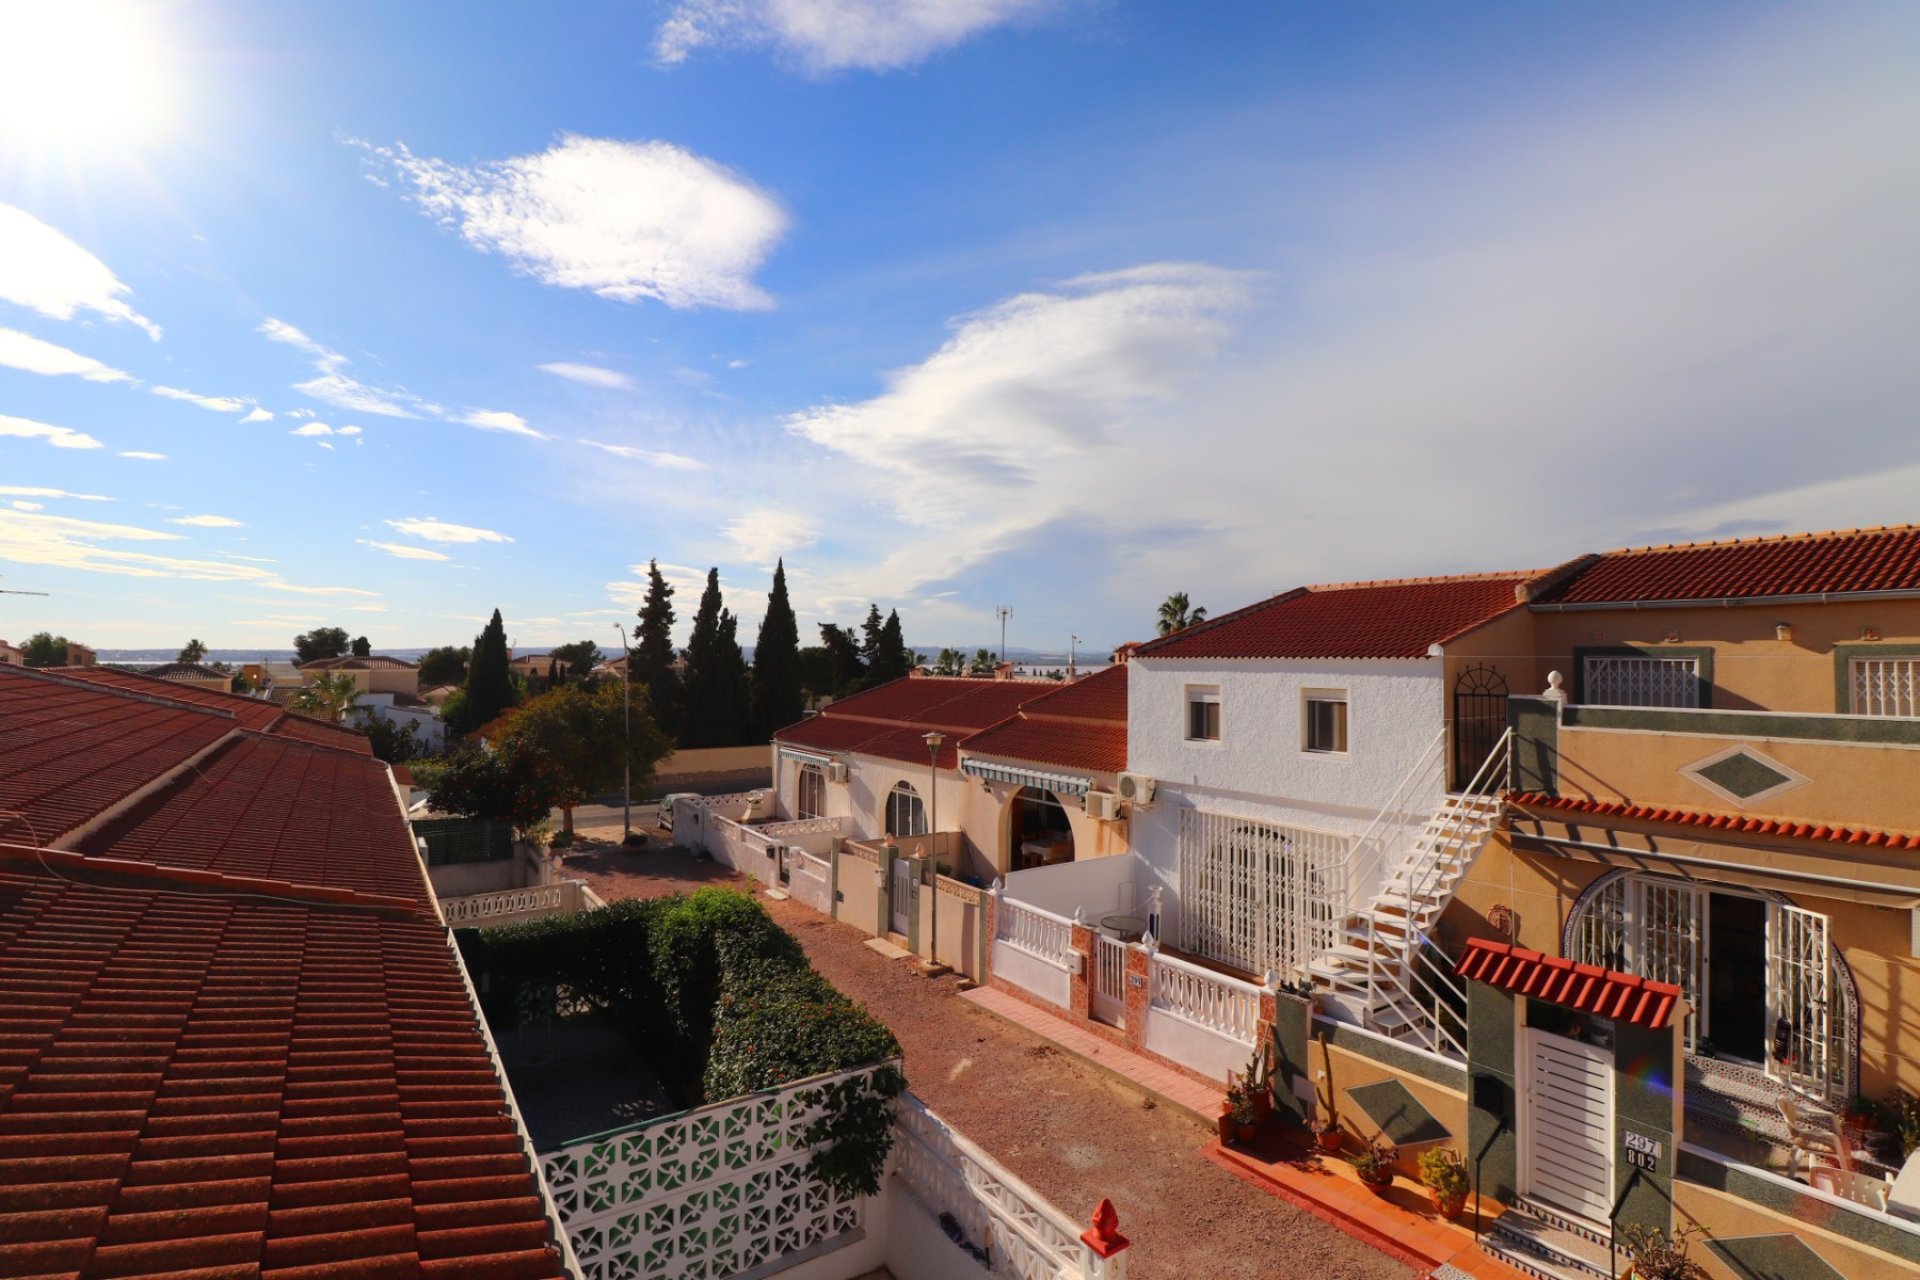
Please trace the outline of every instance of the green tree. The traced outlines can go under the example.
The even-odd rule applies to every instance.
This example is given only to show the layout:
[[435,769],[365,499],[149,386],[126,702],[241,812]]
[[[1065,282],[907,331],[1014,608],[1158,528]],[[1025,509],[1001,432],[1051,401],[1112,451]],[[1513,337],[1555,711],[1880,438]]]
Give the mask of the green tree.
[[568,792],[552,764],[523,741],[503,740],[489,749],[468,749],[457,753],[435,779],[429,791],[431,805],[435,810],[483,820],[510,823],[523,837],[546,819]]
[[647,592],[638,614],[638,627],[633,642],[629,675],[634,685],[647,689],[653,714],[660,727],[671,736],[679,732],[683,720],[681,679],[676,669],[672,630],[676,617],[672,602],[675,589],[665,581],[656,561],[649,560]]
[[835,696],[841,696],[860,687],[866,672],[866,664],[861,655],[853,630],[828,623],[820,625],[822,645],[826,652],[831,685],[821,692]]
[[203,641],[196,638],[191,640],[178,652],[176,662],[196,664],[203,662],[207,655],[208,648]]
[[737,641],[737,619],[724,607],[716,569],[710,569],[687,649],[682,722],[678,743],[689,748],[737,745],[750,735],[750,697],[744,660]]
[[288,705],[295,711],[323,718],[331,722],[338,722],[357,700],[359,691],[352,677],[345,673],[323,672],[295,693]]
[[890,612],[876,637],[875,650],[869,662],[866,682],[869,687],[907,676],[912,665],[912,657],[904,643],[901,623],[896,610]]
[[464,683],[472,650],[470,646],[441,646],[429,650],[420,660],[418,671],[420,684],[424,687]]
[[573,832],[573,807],[598,793],[616,788],[623,780],[625,766],[630,765],[636,790],[643,793],[652,778],[655,765],[671,750],[671,744],[653,722],[643,689],[634,689],[630,734],[626,722],[625,690],[617,683],[604,681],[590,688],[569,683],[530,699],[512,712],[498,742],[526,748],[552,771],[559,784],[564,832]]
[[998,664],[997,656],[990,649],[978,648],[969,664],[968,674],[975,676],[986,676],[994,673]]
[[363,635],[354,639],[351,643],[351,652],[352,656],[365,658],[371,656],[371,644],[369,638]]
[[592,640],[582,640],[556,647],[549,653],[550,665],[550,682],[556,685],[563,682],[585,683],[593,671],[604,659],[602,652]]
[[790,603],[782,560],[777,562],[766,611],[757,636],[751,680],[754,727],[757,740],[769,740],[774,732],[801,719],[805,707],[797,622]]
[[312,661],[343,656],[348,652],[349,638],[345,629],[322,627],[297,635],[294,639],[296,662],[302,664]]
[[509,663],[508,650],[502,617],[497,608],[473,645],[465,689],[466,695],[463,712],[467,722],[458,728],[469,732],[486,724],[514,705],[517,699]]
[[1166,635],[1183,630],[1192,625],[1205,621],[1207,612],[1204,607],[1191,607],[1187,592],[1177,592],[1168,596],[1159,608],[1156,626],[1159,635]]
[[426,745],[419,736],[417,723],[410,720],[403,726],[397,722],[372,714],[359,729],[368,736],[374,756],[387,763],[400,764],[424,756],[427,752]]
[[[870,609],[866,619],[860,625],[861,636],[860,655],[864,662],[870,669],[880,651],[881,635],[884,626],[884,622],[876,604],[870,604]],[[868,683],[874,683],[869,672]]]
[[66,665],[69,642],[64,635],[57,636],[43,631],[34,634],[23,647],[23,664],[29,667],[48,667]]
[[966,659],[962,651],[952,648],[942,648],[932,668],[932,674],[943,676],[958,676],[965,673]]

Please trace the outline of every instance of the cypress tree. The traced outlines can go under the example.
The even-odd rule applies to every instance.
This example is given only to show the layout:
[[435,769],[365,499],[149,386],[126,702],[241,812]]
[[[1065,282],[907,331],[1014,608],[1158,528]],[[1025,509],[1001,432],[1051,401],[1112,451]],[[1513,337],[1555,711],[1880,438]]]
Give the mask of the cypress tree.
[[860,655],[864,663],[870,668],[878,656],[883,622],[876,604],[870,604],[869,614],[861,625],[862,639],[860,646]]
[[466,716],[470,728],[477,728],[491,721],[515,703],[503,620],[497,608],[486,627],[475,640],[466,683]]
[[877,637],[875,655],[871,662],[868,677],[869,686],[906,676],[913,663],[904,643],[902,626],[896,609],[889,614]]
[[647,690],[655,723],[670,735],[678,733],[682,720],[682,702],[680,680],[674,667],[675,655],[671,632],[677,616],[671,602],[675,589],[666,582],[654,560],[649,560],[647,593],[638,614],[639,624],[632,654],[631,681]]
[[777,563],[766,612],[757,636],[751,680],[754,736],[757,741],[768,741],[774,731],[798,721],[804,711],[797,622],[791,608],[782,560]]
[[724,745],[729,733],[725,721],[729,715],[721,689],[720,655],[721,645],[722,597],[718,584],[717,567],[709,572],[687,647],[683,705],[684,711],[679,741],[681,746],[694,748]]
[[863,686],[865,667],[851,629],[828,623],[818,624],[830,674],[829,686],[819,692],[838,697]]
[[752,693],[748,668],[737,638],[737,617],[723,608],[716,636],[713,667],[716,723],[722,739],[714,745],[740,745],[753,740],[753,716]]

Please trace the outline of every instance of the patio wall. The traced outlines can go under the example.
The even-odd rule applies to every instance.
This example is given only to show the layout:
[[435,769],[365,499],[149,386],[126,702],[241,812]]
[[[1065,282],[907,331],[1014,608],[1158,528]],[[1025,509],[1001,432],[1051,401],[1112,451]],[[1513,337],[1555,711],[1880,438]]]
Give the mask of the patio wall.
[[1087,923],[1097,924],[1104,915],[1122,913],[1145,916],[1139,905],[1145,896],[1136,887],[1136,864],[1131,854],[1064,863],[1014,872],[1004,878],[1007,897],[1070,919],[1078,907]]

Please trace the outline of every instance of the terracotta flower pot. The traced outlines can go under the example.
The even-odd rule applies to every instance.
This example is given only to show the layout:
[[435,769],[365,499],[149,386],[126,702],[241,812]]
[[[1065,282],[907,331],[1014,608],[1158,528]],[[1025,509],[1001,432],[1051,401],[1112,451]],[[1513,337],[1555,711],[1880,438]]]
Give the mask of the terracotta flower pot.
[[1360,1180],[1365,1187],[1376,1196],[1385,1197],[1394,1184],[1390,1174],[1385,1180],[1377,1179],[1371,1179],[1363,1176]]
[[1252,1143],[1258,1134],[1258,1125],[1254,1123],[1236,1124],[1236,1134],[1239,1142],[1244,1145]]
[[1443,1197],[1439,1191],[1431,1191],[1432,1201],[1436,1212],[1446,1221],[1455,1221],[1460,1217],[1464,1209],[1466,1194],[1459,1194]]
[[1343,1143],[1343,1132],[1336,1127],[1331,1127],[1316,1132],[1316,1143],[1322,1151],[1336,1154],[1341,1150]]
[[1223,1106],[1220,1114],[1217,1118],[1218,1139],[1224,1145],[1232,1141],[1234,1137],[1235,1127],[1228,1109]]

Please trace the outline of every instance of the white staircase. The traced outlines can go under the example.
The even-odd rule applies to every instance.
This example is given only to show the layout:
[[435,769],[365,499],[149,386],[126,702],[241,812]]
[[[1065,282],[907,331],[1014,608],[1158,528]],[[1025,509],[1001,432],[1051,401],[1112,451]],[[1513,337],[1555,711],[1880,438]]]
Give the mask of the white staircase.
[[1505,784],[1510,733],[1504,734],[1464,791],[1444,795],[1417,830],[1406,810],[1411,801],[1436,789],[1445,768],[1444,736],[1413,771],[1354,848],[1349,884],[1380,884],[1365,903],[1350,903],[1339,942],[1308,966],[1325,1009],[1334,1016],[1416,1044],[1425,1049],[1464,1059],[1464,994],[1428,937],[1482,847],[1502,808],[1497,789]]

